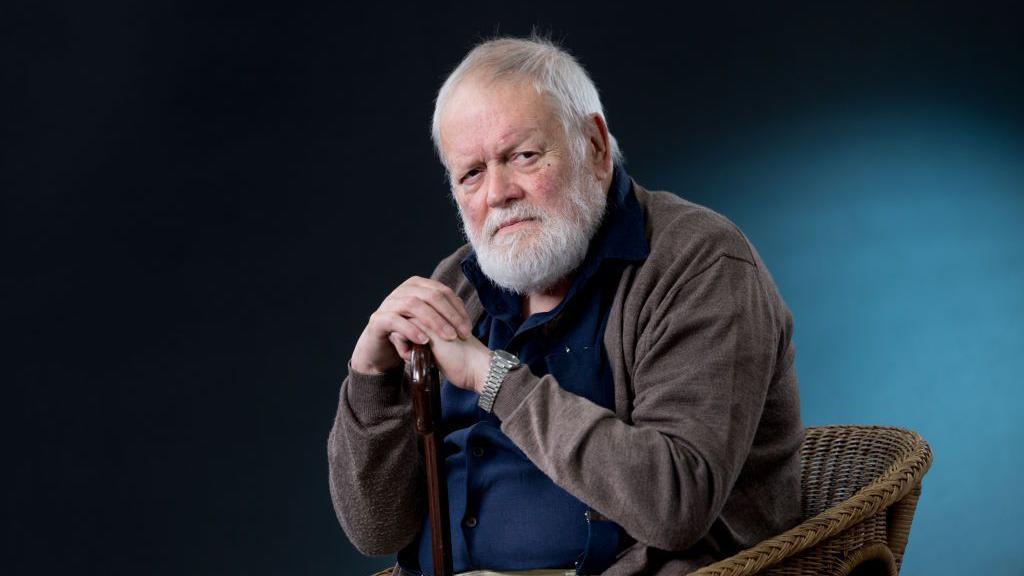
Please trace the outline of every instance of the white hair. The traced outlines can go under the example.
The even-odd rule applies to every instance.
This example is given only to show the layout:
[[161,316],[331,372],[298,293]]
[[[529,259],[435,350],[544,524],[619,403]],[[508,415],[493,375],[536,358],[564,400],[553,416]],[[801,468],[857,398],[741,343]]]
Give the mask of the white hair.
[[[605,118],[597,89],[587,73],[574,57],[550,41],[535,35],[529,39],[501,38],[485,41],[471,50],[448,77],[438,92],[432,120],[432,138],[439,157],[447,169],[447,163],[440,146],[440,116],[454,90],[462,81],[471,76],[481,77],[489,81],[505,79],[530,81],[539,94],[544,94],[552,99],[556,113],[570,142],[577,147],[581,158],[586,145],[586,138],[582,130],[594,113]],[[616,139],[609,133],[611,153],[614,162],[621,163],[623,158]]]

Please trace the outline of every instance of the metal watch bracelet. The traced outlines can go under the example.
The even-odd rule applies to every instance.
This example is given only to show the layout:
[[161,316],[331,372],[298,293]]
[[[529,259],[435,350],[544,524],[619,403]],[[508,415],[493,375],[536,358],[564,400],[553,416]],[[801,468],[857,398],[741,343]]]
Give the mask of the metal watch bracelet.
[[478,406],[488,413],[492,412],[494,403],[498,392],[508,372],[513,368],[519,365],[520,362],[518,358],[510,353],[503,350],[494,350],[492,353],[488,373],[478,401]]

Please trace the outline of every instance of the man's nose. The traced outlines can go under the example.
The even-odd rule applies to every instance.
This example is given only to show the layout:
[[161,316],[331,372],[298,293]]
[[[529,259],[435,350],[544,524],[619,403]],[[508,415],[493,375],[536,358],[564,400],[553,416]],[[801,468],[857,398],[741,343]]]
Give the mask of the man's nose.
[[487,202],[489,207],[500,207],[523,196],[523,190],[515,180],[514,176],[509,168],[503,165],[500,165],[489,171],[487,195]]

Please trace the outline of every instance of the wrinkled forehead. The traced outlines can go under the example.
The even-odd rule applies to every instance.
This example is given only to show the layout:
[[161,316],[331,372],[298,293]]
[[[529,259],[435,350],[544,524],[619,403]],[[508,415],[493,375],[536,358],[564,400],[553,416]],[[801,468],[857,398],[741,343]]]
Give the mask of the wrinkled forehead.
[[557,133],[563,136],[563,127],[553,99],[550,95],[538,91],[530,80],[517,78],[490,79],[477,77],[468,77],[455,86],[440,112],[439,119],[440,147],[448,165],[452,167],[452,162],[477,160],[499,152],[517,141],[532,135],[551,137]]

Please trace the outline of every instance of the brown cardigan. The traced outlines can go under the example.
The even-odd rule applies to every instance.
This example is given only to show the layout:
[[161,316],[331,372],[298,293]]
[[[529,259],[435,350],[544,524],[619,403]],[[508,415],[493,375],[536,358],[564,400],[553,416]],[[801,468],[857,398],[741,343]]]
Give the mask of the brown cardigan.
[[[615,413],[562,389],[551,375],[533,375],[525,365],[509,372],[493,408],[502,423],[501,430],[553,481],[599,513],[618,523],[637,542],[623,551],[605,575],[682,574],[724,557],[797,524],[800,513],[800,447],[803,437],[792,337],[792,319],[759,255],[736,226],[717,213],[667,193],[647,191],[633,184],[645,217],[650,253],[645,261],[628,266],[620,278],[603,339],[615,381]],[[409,543],[419,530],[424,512],[423,482],[407,393],[400,387],[401,371],[368,376],[351,370],[342,385],[337,415],[328,442],[331,496],[341,525],[357,549],[366,554],[392,554]],[[484,310],[458,264],[470,249],[465,245],[440,263],[432,277],[452,287],[465,303],[474,324]]]

